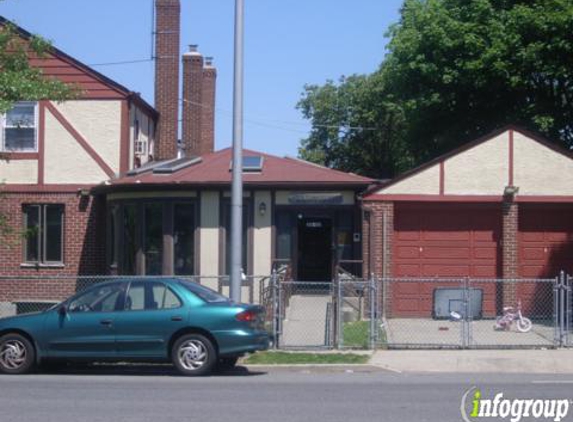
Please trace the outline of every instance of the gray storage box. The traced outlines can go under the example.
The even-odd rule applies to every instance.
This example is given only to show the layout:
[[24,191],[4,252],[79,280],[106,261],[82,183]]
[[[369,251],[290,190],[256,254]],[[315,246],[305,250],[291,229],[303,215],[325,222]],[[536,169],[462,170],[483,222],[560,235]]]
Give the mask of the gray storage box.
[[[433,294],[433,319],[449,319],[452,311],[461,315],[464,319],[467,317],[464,302],[464,289],[460,288],[435,288]],[[471,318],[476,319],[482,319],[483,289],[469,289],[468,295]]]

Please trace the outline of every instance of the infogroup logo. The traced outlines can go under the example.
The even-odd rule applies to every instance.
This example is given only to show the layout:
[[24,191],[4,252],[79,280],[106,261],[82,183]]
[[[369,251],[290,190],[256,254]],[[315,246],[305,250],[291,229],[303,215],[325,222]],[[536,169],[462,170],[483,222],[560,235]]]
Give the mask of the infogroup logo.
[[559,422],[566,418],[570,410],[571,402],[569,399],[515,399],[505,398],[503,392],[499,392],[493,395],[492,398],[484,398],[480,389],[476,387],[472,387],[463,394],[460,408],[462,419],[466,422],[470,422],[482,419],[492,419],[503,420],[507,419],[511,422],[520,422],[523,418],[535,419]]

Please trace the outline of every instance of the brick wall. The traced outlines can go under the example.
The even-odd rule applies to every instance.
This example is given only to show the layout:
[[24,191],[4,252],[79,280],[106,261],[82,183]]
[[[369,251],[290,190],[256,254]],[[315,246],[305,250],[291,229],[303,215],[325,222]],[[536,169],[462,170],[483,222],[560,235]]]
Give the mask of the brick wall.
[[[47,300],[62,299],[75,292],[76,282],[75,278],[55,280],[40,279],[43,277],[48,277],[105,274],[105,204],[102,198],[80,197],[75,193],[4,193],[0,205],[0,211],[9,217],[9,224],[15,231],[1,240],[0,247],[0,302],[23,300]],[[22,206],[26,204],[64,204],[64,266],[51,268],[41,267],[28,267],[21,265],[23,261],[23,245],[24,239],[22,234],[23,222]],[[28,277],[41,277],[37,280],[9,280],[5,276]]]
[[[505,279],[516,279],[519,277],[518,270],[518,222],[519,206],[511,200],[507,200],[503,203],[502,218],[502,277]],[[516,283],[506,282],[503,286],[503,303],[512,307],[516,299]]]
[[203,70],[202,80],[203,86],[203,102],[204,106],[202,110],[201,147],[201,154],[209,153],[214,151],[215,125],[215,107],[216,85],[217,72],[215,67],[212,66],[210,58],[206,58],[206,65]]
[[182,119],[182,137],[183,145],[186,156],[194,156],[201,155],[201,138],[202,124],[203,102],[203,56],[196,51],[195,46],[193,46],[191,51],[183,55],[183,92]]
[[177,151],[179,104],[179,68],[180,46],[180,0],[156,0],[155,73],[155,107],[160,114],[154,154],[156,159],[166,159],[176,157]]

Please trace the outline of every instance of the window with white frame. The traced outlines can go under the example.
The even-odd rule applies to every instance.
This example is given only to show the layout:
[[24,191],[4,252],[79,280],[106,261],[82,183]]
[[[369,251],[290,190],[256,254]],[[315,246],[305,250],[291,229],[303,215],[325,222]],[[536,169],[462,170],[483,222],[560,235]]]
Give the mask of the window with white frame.
[[147,140],[143,137],[141,135],[140,123],[138,119],[136,119],[134,125],[134,139],[135,153],[136,155],[145,156],[147,155]]
[[8,111],[2,117],[1,122],[2,126],[0,147],[3,152],[35,152],[38,150],[37,133],[38,119],[37,106],[37,102],[18,102]]

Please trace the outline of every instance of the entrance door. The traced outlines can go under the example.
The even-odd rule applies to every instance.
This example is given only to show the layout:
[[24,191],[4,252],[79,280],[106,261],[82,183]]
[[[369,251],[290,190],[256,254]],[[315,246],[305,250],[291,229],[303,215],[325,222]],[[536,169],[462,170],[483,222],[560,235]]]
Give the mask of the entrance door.
[[297,279],[301,281],[330,281],[332,277],[332,220],[328,218],[304,218],[299,220],[298,225],[298,254]]

